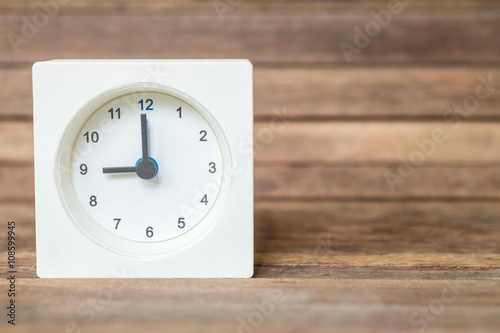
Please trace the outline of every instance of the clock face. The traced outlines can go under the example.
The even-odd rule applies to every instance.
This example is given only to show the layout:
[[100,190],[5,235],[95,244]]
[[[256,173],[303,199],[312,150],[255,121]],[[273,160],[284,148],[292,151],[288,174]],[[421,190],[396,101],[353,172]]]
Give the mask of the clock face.
[[218,199],[223,185],[224,163],[223,153],[224,141],[217,129],[217,124],[194,102],[160,91],[132,91],[117,96],[112,94],[108,97],[104,94],[98,102],[87,108],[86,116],[73,120],[73,128],[80,128],[72,135],[72,147],[61,150],[62,159],[69,162],[67,185],[61,188],[63,197],[71,197],[68,207],[78,224],[85,229],[91,224],[94,233],[99,232],[96,224],[115,236],[131,241],[151,243],[166,241],[181,237],[200,224],[211,211]]

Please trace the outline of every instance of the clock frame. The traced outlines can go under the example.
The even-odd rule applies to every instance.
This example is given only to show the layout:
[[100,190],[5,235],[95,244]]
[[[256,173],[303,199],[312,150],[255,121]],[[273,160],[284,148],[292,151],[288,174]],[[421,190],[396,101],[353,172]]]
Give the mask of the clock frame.
[[[37,274],[42,277],[250,277],[253,273],[253,146],[252,65],[246,60],[57,60],[37,63],[33,67],[34,107],[36,223],[37,241]],[[212,208],[199,224],[176,238],[155,242],[139,242],[109,234],[90,220],[70,195],[67,161],[75,134],[100,103],[129,93],[146,91],[169,94],[191,105],[208,121],[219,141],[223,157],[225,182]]]

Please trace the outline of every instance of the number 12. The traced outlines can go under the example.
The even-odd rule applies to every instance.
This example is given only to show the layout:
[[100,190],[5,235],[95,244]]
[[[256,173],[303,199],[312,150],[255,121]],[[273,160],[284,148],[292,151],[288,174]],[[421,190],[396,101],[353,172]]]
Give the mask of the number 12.
[[[153,111],[151,110],[153,110],[152,106],[153,104],[153,100],[151,99],[147,99],[144,104],[144,100],[142,99],[137,103],[141,105],[141,110]],[[144,105],[145,103],[147,104],[146,109],[144,109]]]

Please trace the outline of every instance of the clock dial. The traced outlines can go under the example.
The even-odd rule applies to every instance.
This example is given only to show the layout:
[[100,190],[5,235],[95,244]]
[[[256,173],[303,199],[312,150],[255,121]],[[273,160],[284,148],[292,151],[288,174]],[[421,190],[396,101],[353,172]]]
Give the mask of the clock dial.
[[212,125],[197,109],[187,102],[171,95],[158,92],[134,92],[110,100],[98,108],[84,123],[76,138],[72,154],[70,170],[74,192],[80,204],[97,223],[110,232],[125,239],[142,242],[157,242],[176,238],[196,227],[210,211],[217,199],[222,186],[224,167],[220,142]]

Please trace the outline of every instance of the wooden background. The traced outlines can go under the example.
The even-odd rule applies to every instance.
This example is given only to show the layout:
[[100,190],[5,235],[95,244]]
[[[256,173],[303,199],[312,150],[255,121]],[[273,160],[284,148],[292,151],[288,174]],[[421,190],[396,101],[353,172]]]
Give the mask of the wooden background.
[[[23,37],[23,26],[43,11],[38,0],[0,0],[0,163],[1,277],[6,277],[6,221],[16,220],[18,237],[18,315],[16,328],[6,325],[7,279],[0,280],[2,300],[1,332],[344,332],[500,332],[500,1],[491,0],[417,0],[403,2],[405,8],[348,63],[339,48],[341,42],[353,43],[355,27],[363,28],[371,20],[370,11],[387,9],[387,0],[278,0],[220,0],[229,6],[221,19],[210,0],[69,0],[35,30],[15,52],[6,36],[11,32]],[[39,280],[35,272],[31,68],[33,62],[56,58],[249,58],[254,64],[256,158],[255,162],[255,279],[240,280]],[[418,157],[416,140],[430,139],[435,129],[441,129],[447,138],[392,190],[385,178],[387,171],[397,175],[401,158]],[[474,95],[480,77],[497,81],[490,96],[471,109],[459,125],[446,121],[447,110]],[[276,113],[284,117],[278,130],[269,131]]]

